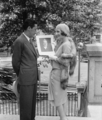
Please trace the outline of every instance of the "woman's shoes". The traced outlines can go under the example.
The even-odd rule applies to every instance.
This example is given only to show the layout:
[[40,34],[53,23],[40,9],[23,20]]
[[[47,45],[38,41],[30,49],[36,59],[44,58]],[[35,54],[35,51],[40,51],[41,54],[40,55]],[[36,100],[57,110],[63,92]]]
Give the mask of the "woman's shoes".
[[59,120],[68,120],[68,118],[66,117],[61,119]]

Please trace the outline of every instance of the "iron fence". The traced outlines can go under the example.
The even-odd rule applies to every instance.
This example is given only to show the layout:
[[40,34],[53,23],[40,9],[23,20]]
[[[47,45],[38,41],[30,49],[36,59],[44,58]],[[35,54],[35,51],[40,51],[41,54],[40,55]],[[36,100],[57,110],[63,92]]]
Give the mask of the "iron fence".
[[[55,107],[49,103],[48,98],[48,93],[45,89],[45,91],[41,91],[39,92],[38,90],[37,95],[36,101],[37,99],[36,108],[36,115],[41,116],[58,116],[58,115],[57,111]],[[9,91],[7,92],[8,91],[4,92],[6,91],[1,91],[0,94],[0,114],[19,114],[18,109],[18,105],[16,97],[14,93]],[[78,97],[76,92],[68,92],[68,96],[67,109],[67,116],[77,116],[77,105],[78,107],[77,97]]]
[[[19,114],[17,99],[15,94],[10,90],[8,86],[12,84],[16,77],[14,72],[12,68],[4,68],[0,70],[0,114]],[[48,84],[42,84],[39,80],[38,83],[37,95],[36,102],[37,100],[36,107],[36,115],[41,116],[57,116],[58,114],[56,108],[49,103],[48,98]],[[67,116],[77,116],[78,112],[77,107],[78,109],[78,97],[77,92],[69,91],[68,92],[67,110]],[[39,78],[40,80],[40,70],[39,72]],[[73,87],[71,86],[70,88],[72,89]],[[75,86],[74,87],[75,89]]]

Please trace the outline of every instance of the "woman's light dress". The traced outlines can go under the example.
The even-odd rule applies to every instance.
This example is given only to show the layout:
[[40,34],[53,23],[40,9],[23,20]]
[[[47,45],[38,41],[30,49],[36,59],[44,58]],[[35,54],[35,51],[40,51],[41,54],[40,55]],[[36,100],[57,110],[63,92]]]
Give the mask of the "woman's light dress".
[[70,63],[69,65],[70,60],[66,59],[61,59],[60,55],[61,57],[61,53],[62,55],[63,53],[70,54],[71,52],[71,45],[70,41],[69,41],[62,43],[57,49],[55,55],[59,58],[55,61],[51,61],[52,68],[49,79],[50,79],[49,82],[49,94],[48,98],[51,103],[53,103],[53,105],[57,106],[61,106],[59,105],[66,103],[67,99],[67,90],[63,90],[60,86],[60,80],[61,70],[63,67],[63,65],[65,65],[69,67]]

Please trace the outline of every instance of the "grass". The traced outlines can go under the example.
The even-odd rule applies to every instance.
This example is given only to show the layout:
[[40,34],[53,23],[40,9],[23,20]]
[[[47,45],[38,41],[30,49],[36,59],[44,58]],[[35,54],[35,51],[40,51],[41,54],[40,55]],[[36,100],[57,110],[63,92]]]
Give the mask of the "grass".
[[[87,70],[88,72],[88,64],[86,63],[81,62],[80,65],[80,81],[82,82],[87,81],[87,77],[88,73]],[[43,71],[43,74],[41,74],[41,82],[47,82],[48,84],[49,78],[49,74],[51,70],[51,66],[49,65],[48,64],[48,68],[43,68],[45,67],[41,66],[41,71]],[[77,63],[74,74],[71,78],[70,76],[69,83],[70,84],[76,84],[78,81],[78,63]]]
[[[41,77],[39,78],[41,78],[41,82],[44,83],[48,83],[49,81],[49,75],[51,70],[51,66],[52,65],[48,64],[48,67],[46,67],[40,66],[41,73]],[[87,73],[88,69],[88,63],[82,62],[80,62],[80,81],[82,82],[87,81],[88,71]],[[11,62],[8,56],[7,58],[6,56],[8,54],[4,53],[6,54],[1,53],[3,54],[0,53],[0,66],[1,68],[7,66],[11,67],[9,66],[11,66]],[[70,84],[76,84],[78,81],[78,61],[77,63],[74,74],[71,78],[70,76],[69,83]]]

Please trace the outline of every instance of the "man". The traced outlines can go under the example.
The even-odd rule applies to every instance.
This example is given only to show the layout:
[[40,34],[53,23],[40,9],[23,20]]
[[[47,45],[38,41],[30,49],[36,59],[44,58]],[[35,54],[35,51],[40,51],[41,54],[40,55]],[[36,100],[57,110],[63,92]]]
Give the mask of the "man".
[[44,38],[43,43],[44,49],[46,50],[48,46],[47,40],[45,39]]
[[51,52],[53,50],[51,45],[51,41],[50,38],[45,38],[47,39],[42,39],[41,42],[41,51],[44,52]]
[[19,93],[20,111],[20,120],[34,120],[35,118],[36,99],[37,83],[38,76],[37,61],[37,56],[36,51],[32,43],[31,38],[35,35],[37,28],[37,24],[31,19],[26,19],[23,25],[24,32],[15,40],[13,47],[13,50],[12,63],[14,70],[17,75],[18,79],[17,80],[18,83],[17,88]]

